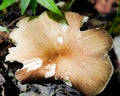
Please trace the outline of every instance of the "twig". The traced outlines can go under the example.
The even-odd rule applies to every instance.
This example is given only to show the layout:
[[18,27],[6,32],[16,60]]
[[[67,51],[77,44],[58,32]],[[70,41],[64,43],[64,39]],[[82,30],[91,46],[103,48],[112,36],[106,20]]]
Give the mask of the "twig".
[[25,16],[20,16],[22,17],[19,17],[14,20],[9,24],[7,25],[7,29],[8,28],[18,21],[19,20],[23,18]]
[[54,92],[49,96],[52,96],[56,93],[62,89],[62,87],[59,88],[54,91],[56,92]]

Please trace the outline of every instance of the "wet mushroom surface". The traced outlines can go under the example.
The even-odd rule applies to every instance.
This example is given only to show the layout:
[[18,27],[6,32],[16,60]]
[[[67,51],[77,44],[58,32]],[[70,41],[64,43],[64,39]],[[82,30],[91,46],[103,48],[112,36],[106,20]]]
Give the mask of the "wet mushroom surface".
[[16,45],[16,47],[13,47],[9,48],[9,53],[6,57],[6,61],[11,61],[9,62],[17,61],[23,64],[22,68],[17,70],[15,74],[17,80],[23,83],[28,83],[28,82],[49,80],[50,79],[63,81],[66,85],[72,86],[84,94],[89,96],[98,94],[102,92],[108,83],[113,73],[113,67],[108,55],[108,51],[112,48],[112,39],[108,33],[103,30],[99,29],[92,29],[81,31],[80,28],[83,24],[83,23],[87,21],[88,17],[79,15],[78,13],[70,12],[65,12],[65,16],[68,22],[68,25],[64,23],[57,22],[53,20],[48,16],[47,12],[43,12],[39,17],[29,21],[29,17],[23,19],[18,22],[15,29],[10,33],[10,37]]

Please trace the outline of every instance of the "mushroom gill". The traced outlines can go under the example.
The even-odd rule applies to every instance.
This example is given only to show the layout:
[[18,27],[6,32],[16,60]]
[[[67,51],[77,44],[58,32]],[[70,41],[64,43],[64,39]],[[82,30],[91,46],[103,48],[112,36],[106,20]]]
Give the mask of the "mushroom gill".
[[57,80],[61,80],[67,84],[68,85],[72,86],[77,89],[84,93],[84,94],[89,96],[98,94],[103,91],[110,79],[113,72],[113,68],[110,60],[108,55],[108,51],[111,49],[112,45],[112,39],[104,30],[98,29],[92,29],[84,31],[80,31],[80,28],[82,25],[87,19],[86,17],[73,12],[65,12],[65,16],[68,22],[68,25],[57,22],[56,22],[48,17],[47,12],[43,12],[39,17],[29,21],[29,17],[27,17],[21,20],[17,23],[18,28],[15,28],[10,34],[10,38],[16,43],[16,47],[12,47],[9,49],[9,53],[6,57],[6,61],[17,61],[23,63],[23,68],[19,69],[15,74],[16,77],[19,81],[24,83],[39,80],[53,79]]

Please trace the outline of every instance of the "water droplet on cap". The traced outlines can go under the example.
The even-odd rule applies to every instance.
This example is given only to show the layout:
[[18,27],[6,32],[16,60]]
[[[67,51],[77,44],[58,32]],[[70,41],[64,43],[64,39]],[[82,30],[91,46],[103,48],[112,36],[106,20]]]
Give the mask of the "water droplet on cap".
[[64,41],[62,36],[58,36],[57,38],[57,42],[60,44],[64,43],[62,42]]
[[82,65],[86,65],[85,61],[84,63],[83,61]]

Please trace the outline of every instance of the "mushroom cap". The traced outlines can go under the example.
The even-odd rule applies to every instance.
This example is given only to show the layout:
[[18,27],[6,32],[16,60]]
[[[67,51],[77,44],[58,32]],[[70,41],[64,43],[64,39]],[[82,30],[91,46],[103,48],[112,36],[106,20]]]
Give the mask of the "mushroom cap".
[[32,82],[38,80],[52,79],[65,81],[64,82],[67,84],[74,87],[84,93],[84,94],[89,96],[98,94],[103,91],[110,79],[113,72],[113,68],[110,60],[108,55],[108,51],[111,49],[112,45],[113,44],[112,39],[109,34],[103,30],[99,29],[91,29],[83,31],[80,31],[80,28],[84,22],[86,22],[87,18],[76,13],[72,12],[65,12],[65,16],[68,22],[68,25],[64,23],[55,22],[54,20],[50,19],[46,12],[43,12],[39,17],[34,19],[35,20],[28,21],[30,17],[27,17],[21,20],[17,23],[18,28],[16,28],[10,33],[10,37],[15,43],[16,41],[16,47],[12,47],[9,49],[9,53],[11,53],[6,56],[6,61],[17,61],[23,63],[24,67],[15,72],[17,73],[15,75],[19,81],[24,83],[27,82]]

